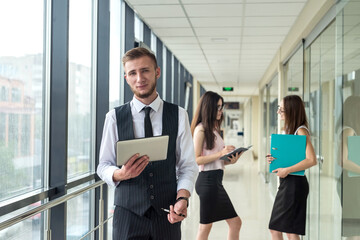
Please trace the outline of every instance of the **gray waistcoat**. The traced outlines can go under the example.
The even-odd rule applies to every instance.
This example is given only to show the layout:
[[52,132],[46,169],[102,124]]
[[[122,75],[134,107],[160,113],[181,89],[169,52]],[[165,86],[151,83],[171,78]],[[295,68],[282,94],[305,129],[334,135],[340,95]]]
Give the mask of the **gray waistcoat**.
[[[173,205],[175,201],[177,193],[176,164],[176,141],[178,130],[178,106],[164,101],[163,112],[162,131],[162,135],[169,135],[169,141],[167,159],[163,161],[158,161],[150,163],[138,177],[123,181],[120,182],[115,191],[115,195],[114,204],[125,208],[139,215],[143,215],[152,205],[158,213],[161,213],[161,208],[169,208],[169,205]],[[125,140],[134,139],[133,123],[130,105],[131,104],[127,103],[119,107],[115,108],[116,114],[119,140]]]

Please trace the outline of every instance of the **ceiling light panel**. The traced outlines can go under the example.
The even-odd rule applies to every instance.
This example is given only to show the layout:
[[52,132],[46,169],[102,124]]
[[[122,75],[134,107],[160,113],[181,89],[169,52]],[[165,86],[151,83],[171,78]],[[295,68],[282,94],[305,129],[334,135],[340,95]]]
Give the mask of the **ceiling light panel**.
[[242,17],[216,17],[218,18],[210,17],[212,18],[204,17],[200,18],[192,17],[190,20],[194,28],[202,27],[206,27],[210,26],[215,27],[238,27],[242,26]]
[[[241,36],[228,36],[224,37],[218,36],[201,36],[203,37],[198,37],[200,43],[204,46],[208,45],[212,45],[215,47],[222,47],[222,46],[224,43],[215,42],[217,41],[213,39],[223,38],[227,38],[226,45],[232,44],[230,46],[234,43],[240,43],[241,41]],[[219,45],[220,43],[221,45]]]
[[184,5],[184,7],[187,13],[190,18],[195,17],[238,17],[242,15],[242,9],[243,5],[241,4],[207,4],[205,5]]
[[280,45],[284,38],[284,36],[243,36],[243,43],[278,43]]
[[187,18],[147,18],[146,21],[148,25],[152,26],[152,29],[161,28],[167,28],[171,27],[176,28],[186,28],[191,27]]
[[243,29],[243,35],[246,36],[259,36],[264,35],[262,36],[280,35],[285,36],[288,32],[289,28],[287,27],[253,27],[251,28],[247,27]]
[[181,0],[183,4],[236,4],[241,3],[244,1],[242,0]]
[[137,6],[136,7],[136,12],[143,18],[150,18],[152,17],[157,18],[161,17],[162,18],[166,17],[169,18],[174,18],[185,17],[185,15],[180,5],[139,5]]
[[189,50],[193,50],[198,49],[200,48],[198,44],[168,44],[167,46],[171,49],[175,51],[176,50],[185,50],[185,49]]
[[140,5],[138,4],[146,5],[150,5],[167,4],[179,4],[179,0],[150,0],[152,1],[146,0],[124,0],[127,2],[131,4],[132,5]]
[[293,16],[270,16],[266,17],[260,16],[253,17],[255,16],[246,16],[244,22],[244,26],[249,27],[291,27],[293,24],[296,18]]
[[197,44],[198,42],[196,38],[194,37],[161,37],[161,40],[165,43],[171,43],[169,44],[173,43],[186,44],[190,43],[191,44]]
[[246,4],[245,12],[245,16],[260,16],[264,17],[265,16],[292,16],[296,17],[302,9],[304,7],[304,3],[294,2],[289,2],[287,3],[268,3],[250,4]]
[[193,30],[190,28],[156,28],[158,29],[154,29],[154,31],[158,37],[162,38],[163,37],[185,37],[194,36]]
[[235,28],[231,27],[229,28],[225,27],[221,28],[215,28],[209,27],[211,28],[195,28],[196,35],[200,37],[207,36],[227,37],[230,36],[241,36],[241,28]]

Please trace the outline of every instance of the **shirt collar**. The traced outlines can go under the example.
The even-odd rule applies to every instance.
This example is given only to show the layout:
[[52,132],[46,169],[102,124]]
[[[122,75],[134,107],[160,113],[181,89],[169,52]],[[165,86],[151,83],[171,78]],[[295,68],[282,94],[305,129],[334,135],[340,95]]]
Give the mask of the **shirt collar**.
[[137,112],[138,112],[142,111],[145,106],[150,106],[156,113],[159,110],[161,102],[162,102],[161,97],[160,99],[158,92],[156,98],[153,102],[148,105],[146,105],[140,101],[134,96],[133,97],[132,101],[135,108]]

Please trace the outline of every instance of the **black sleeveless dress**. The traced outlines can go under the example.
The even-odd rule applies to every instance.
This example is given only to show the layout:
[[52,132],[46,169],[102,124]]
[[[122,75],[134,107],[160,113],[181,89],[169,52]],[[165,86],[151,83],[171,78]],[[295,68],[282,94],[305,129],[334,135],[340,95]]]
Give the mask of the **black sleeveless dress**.
[[300,235],[305,235],[306,212],[306,208],[307,198],[309,191],[309,187],[308,182],[306,176],[289,175],[285,178],[280,178],[280,184],[275,200],[269,224],[269,229],[287,233],[292,233]]

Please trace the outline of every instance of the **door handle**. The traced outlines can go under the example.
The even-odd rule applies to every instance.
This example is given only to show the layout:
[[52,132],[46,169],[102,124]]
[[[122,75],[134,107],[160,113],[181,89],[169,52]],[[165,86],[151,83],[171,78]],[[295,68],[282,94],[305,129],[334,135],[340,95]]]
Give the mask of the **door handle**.
[[324,157],[320,155],[316,155],[316,156],[320,170],[321,170],[324,160]]

